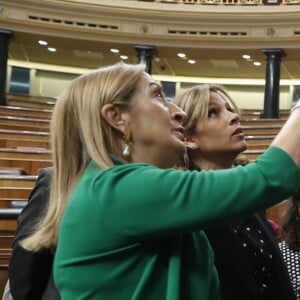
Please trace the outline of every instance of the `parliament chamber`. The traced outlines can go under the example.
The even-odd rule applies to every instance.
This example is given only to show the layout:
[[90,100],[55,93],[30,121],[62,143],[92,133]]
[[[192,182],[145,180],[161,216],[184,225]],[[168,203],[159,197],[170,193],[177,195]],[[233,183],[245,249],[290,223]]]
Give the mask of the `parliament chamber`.
[[[209,83],[224,85],[241,109],[241,121],[248,147],[242,154],[251,161],[255,161],[268,147],[288,117],[292,106],[300,96],[300,0],[212,0],[138,1],[134,0],[100,1],[85,0],[75,1],[2,0],[0,4],[0,53],[4,53],[0,59],[0,147],[0,295],[7,280],[7,269],[11,251],[11,244],[17,224],[17,216],[26,202],[37,177],[38,169],[51,165],[50,123],[52,110],[61,91],[73,78],[90,70],[121,61],[132,63],[142,60],[146,61],[154,78],[161,82],[168,98],[196,84]],[[280,215],[285,201],[267,210],[267,217],[280,224]]]

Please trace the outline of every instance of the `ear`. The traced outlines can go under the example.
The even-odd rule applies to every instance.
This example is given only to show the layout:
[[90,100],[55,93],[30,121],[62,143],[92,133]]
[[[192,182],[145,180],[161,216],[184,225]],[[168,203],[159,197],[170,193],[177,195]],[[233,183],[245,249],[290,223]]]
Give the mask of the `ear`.
[[101,115],[106,121],[109,124],[114,128],[118,130],[123,133],[125,133],[126,127],[127,129],[128,119],[128,114],[124,111],[121,110],[117,107],[110,103],[104,105],[101,110]]

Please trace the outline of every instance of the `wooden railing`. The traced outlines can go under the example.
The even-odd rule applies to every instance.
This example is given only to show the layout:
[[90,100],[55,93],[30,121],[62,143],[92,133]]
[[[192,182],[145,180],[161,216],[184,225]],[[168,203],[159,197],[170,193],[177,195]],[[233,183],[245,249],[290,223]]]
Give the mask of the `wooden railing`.
[[298,5],[300,4],[300,0],[247,0],[139,0],[137,1],[148,2],[162,3],[169,4],[186,4],[207,5],[249,5],[247,6],[253,5],[257,6],[258,5]]

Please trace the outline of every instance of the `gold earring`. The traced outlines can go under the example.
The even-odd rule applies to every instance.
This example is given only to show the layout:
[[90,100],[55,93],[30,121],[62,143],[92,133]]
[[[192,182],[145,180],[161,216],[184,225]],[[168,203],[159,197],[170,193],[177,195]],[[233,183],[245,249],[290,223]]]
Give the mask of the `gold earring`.
[[126,159],[128,159],[130,156],[130,151],[133,144],[132,140],[131,139],[131,135],[130,131],[125,131],[123,138],[124,142],[124,148],[122,152],[123,157]]
[[184,166],[187,168],[185,169],[189,169],[190,164],[189,159],[188,152],[187,154],[187,149],[185,149],[185,152],[183,156],[183,160]]

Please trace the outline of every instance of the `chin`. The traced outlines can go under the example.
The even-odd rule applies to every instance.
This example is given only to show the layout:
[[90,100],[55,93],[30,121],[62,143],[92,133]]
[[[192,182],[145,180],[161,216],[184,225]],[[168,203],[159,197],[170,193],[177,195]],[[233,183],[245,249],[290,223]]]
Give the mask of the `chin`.
[[248,147],[246,143],[247,142],[244,142],[242,143],[238,146],[236,148],[237,151],[240,151],[240,153],[248,149]]
[[247,144],[244,144],[242,148],[242,151],[244,151],[248,149],[248,148]]

